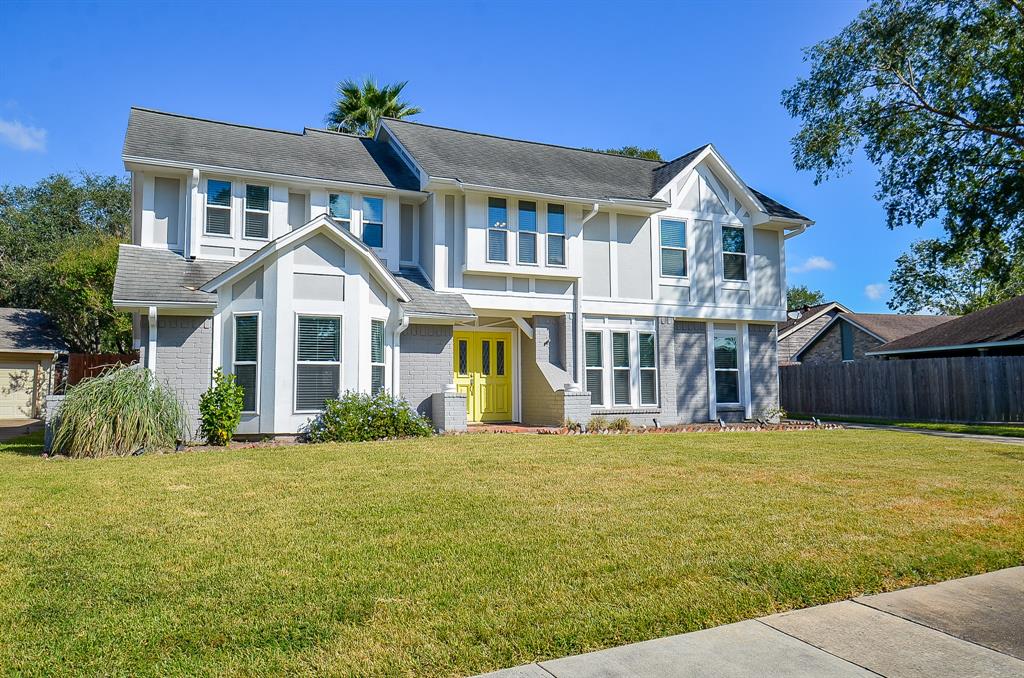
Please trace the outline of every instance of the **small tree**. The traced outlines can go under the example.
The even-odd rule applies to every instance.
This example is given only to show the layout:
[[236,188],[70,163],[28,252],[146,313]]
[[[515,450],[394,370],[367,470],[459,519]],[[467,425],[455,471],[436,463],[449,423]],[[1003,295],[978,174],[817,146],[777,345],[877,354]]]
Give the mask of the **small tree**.
[[235,374],[225,375],[219,367],[214,374],[213,385],[200,398],[199,408],[200,412],[200,434],[210,445],[225,446],[234,435],[240,423],[243,406],[244,388],[235,382]]
[[804,285],[789,287],[787,291],[787,308],[790,310],[799,309],[808,306],[814,306],[825,302],[825,298],[824,293],[818,290],[812,290]]

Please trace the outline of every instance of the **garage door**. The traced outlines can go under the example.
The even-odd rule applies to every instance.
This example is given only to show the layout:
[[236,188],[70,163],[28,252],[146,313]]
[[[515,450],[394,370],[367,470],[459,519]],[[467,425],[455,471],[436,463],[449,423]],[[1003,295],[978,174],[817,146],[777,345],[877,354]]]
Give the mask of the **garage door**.
[[5,419],[30,417],[34,415],[33,406],[35,386],[36,363],[7,363],[0,365],[0,417]]

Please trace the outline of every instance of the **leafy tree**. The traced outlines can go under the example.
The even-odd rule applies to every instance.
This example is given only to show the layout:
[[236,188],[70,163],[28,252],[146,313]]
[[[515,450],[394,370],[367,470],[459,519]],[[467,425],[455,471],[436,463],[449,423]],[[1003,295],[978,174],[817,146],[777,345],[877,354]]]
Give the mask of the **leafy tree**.
[[792,141],[796,168],[814,171],[819,182],[843,170],[860,146],[880,171],[877,196],[886,208],[888,226],[917,225],[938,217],[947,233],[946,265],[956,266],[955,257],[971,257],[992,281],[1006,282],[1024,244],[1024,13],[1023,0],[880,0],[870,5],[838,35],[809,48],[805,57],[811,64],[811,73],[783,93],[782,103],[803,125]]
[[600,152],[637,158],[662,161],[663,159],[659,151],[653,148],[646,149],[636,146],[628,145],[617,149],[602,149],[584,148],[583,150],[597,151]]
[[792,286],[787,289],[787,308],[790,310],[821,304],[825,302],[825,297],[824,293],[818,290],[811,290],[804,284],[799,286]]
[[361,85],[354,80],[348,79],[338,84],[338,98],[333,108],[325,118],[326,124],[333,130],[371,137],[375,135],[381,119],[387,117],[400,119],[419,114],[422,110],[398,99],[408,82],[385,84],[379,88],[373,78],[367,78]]
[[914,242],[909,253],[901,255],[890,278],[892,297],[888,304],[891,309],[904,313],[915,313],[923,311],[933,311],[949,315],[966,314],[1024,293],[1024,257],[1020,256],[1006,264],[1009,273],[1004,280],[995,280],[981,265],[981,255],[976,249],[949,257],[945,243],[933,239]]

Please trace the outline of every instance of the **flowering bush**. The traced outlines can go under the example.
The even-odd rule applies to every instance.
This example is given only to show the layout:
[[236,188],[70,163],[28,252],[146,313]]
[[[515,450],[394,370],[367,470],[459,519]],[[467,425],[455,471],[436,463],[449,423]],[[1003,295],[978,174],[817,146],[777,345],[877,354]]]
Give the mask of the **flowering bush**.
[[381,391],[375,395],[349,391],[343,394],[340,399],[327,401],[323,412],[310,421],[305,432],[309,442],[356,442],[406,437],[423,437],[433,434],[431,423],[414,411],[406,401],[398,399],[386,391]]

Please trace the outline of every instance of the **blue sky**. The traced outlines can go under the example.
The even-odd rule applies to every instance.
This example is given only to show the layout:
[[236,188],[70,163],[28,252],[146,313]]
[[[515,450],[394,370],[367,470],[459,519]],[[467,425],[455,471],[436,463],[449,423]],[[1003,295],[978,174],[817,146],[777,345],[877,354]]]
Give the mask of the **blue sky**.
[[779,104],[781,90],[807,71],[800,49],[837,33],[865,4],[861,2],[597,2],[532,4],[528,2],[210,3],[28,3],[6,0],[0,25],[0,183],[30,183],[52,172],[124,172],[119,158],[129,107],[135,105],[254,125],[292,130],[321,125],[340,79],[371,74],[381,81],[409,80],[405,98],[424,109],[417,121],[572,146],[611,147],[629,144],[657,147],[667,159],[712,141],[748,184],[815,219],[818,225],[788,243],[789,284],[807,284],[859,311],[886,312],[886,283],[896,257],[915,239],[937,234],[937,228],[887,230],[882,209],[873,197],[876,170],[860,158],[847,176],[814,187],[812,175],[794,170],[789,143],[798,126]]

